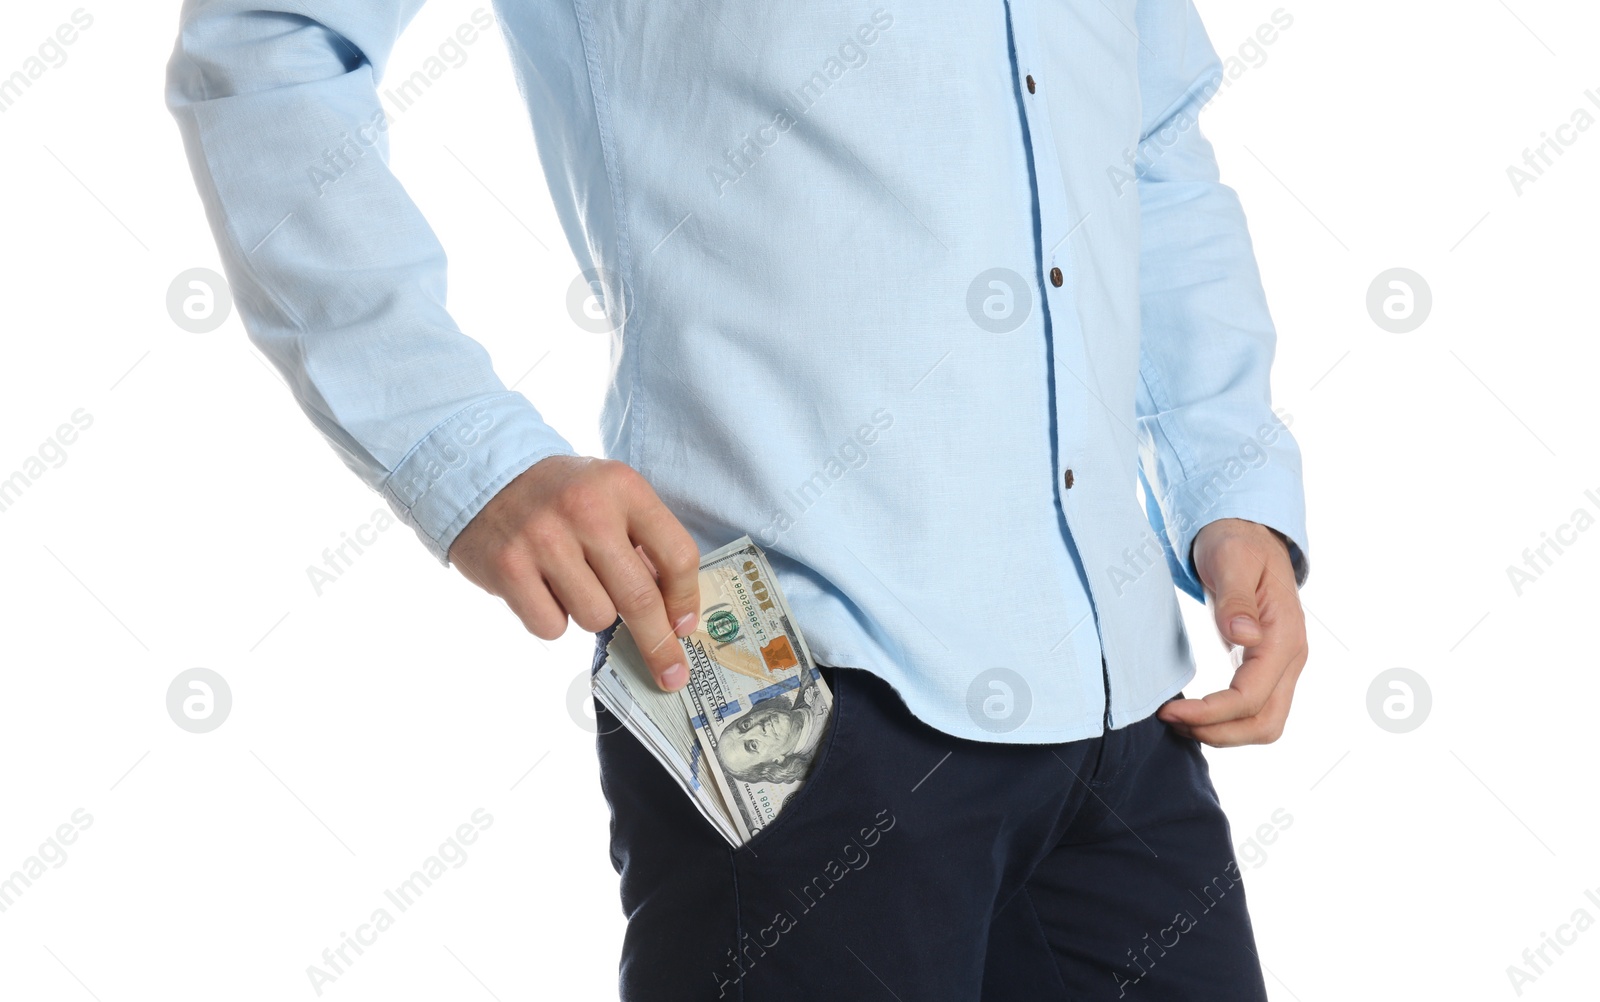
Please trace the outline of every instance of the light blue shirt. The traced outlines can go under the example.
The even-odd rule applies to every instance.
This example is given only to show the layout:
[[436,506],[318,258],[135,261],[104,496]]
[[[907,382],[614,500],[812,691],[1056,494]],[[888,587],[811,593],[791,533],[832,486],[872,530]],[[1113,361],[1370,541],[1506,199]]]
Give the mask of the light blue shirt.
[[[601,420],[606,452],[640,470],[705,550],[747,533],[765,548],[819,662],[870,669],[893,684],[916,715],[945,732],[981,740],[1054,743],[1099,734],[1107,712],[1117,728],[1147,716],[1194,674],[1173,583],[1199,597],[1189,549],[1201,526],[1223,516],[1255,520],[1286,534],[1302,581],[1306,549],[1299,451],[1269,401],[1274,335],[1242,213],[1195,121],[1223,71],[1189,0],[832,0],[788,5],[640,0],[502,0],[495,9],[528,105],[546,180],[580,269],[591,269],[614,362]],[[504,388],[484,350],[446,312],[444,250],[388,167],[380,86],[401,96],[428,80],[382,78],[392,47],[418,0],[279,0],[187,0],[168,90],[246,328],[347,465],[383,496],[437,558],[497,490],[536,461],[573,450],[525,397]],[[485,10],[464,31],[493,27]]]

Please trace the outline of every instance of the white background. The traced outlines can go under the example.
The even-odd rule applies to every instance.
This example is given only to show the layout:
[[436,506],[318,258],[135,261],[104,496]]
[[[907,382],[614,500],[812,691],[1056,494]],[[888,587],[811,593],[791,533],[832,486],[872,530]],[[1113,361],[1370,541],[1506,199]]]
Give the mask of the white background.
[[[568,690],[589,662],[593,638],[577,630],[547,645],[395,525],[318,597],[306,570],[382,507],[322,442],[233,318],[207,335],[180,330],[165,311],[167,285],[186,268],[220,268],[162,91],[177,5],[128,1],[89,8],[95,23],[0,119],[6,354],[0,373],[0,477],[10,476],[80,407],[94,423],[0,518],[4,690],[0,700],[0,876],[17,867],[81,807],[94,822],[0,917],[0,998],[314,999],[306,973],[480,806],[494,817],[461,866],[443,878],[323,994],[340,999],[612,998],[622,925],[591,736],[568,712]],[[1517,998],[1505,969],[1581,908],[1600,921],[1594,778],[1595,622],[1600,531],[1585,532],[1518,596],[1505,570],[1582,508],[1600,518],[1600,467],[1593,439],[1598,128],[1583,133],[1544,176],[1517,194],[1505,170],[1600,90],[1594,6],[1545,0],[1406,2],[1286,3],[1293,22],[1202,120],[1247,210],[1281,340],[1274,386],[1305,452],[1314,573],[1304,596],[1313,651],[1286,735],[1277,745],[1208,755],[1239,843],[1281,808],[1294,819],[1245,877],[1274,1000]],[[594,452],[607,343],[576,328],[564,305],[576,269],[555,220],[502,45],[490,34],[391,127],[395,166],[451,253],[454,316],[577,448]],[[222,673],[234,706],[221,728],[198,736],[175,727],[164,705],[173,676],[197,665]],[[1367,285],[1391,266],[1416,270],[1432,286],[1433,313],[1409,334],[1382,331],[1366,313]],[[1409,734],[1380,730],[1365,708],[1372,679],[1393,666],[1420,672],[1432,692],[1432,715]],[[1600,972],[1600,926],[1581,934],[1522,994],[1547,1000],[1592,998]],[[44,0],[0,14],[0,76],[17,68],[77,5]],[[434,0],[405,35],[391,65],[409,75],[480,3]],[[1202,2],[1217,50],[1234,53],[1278,4]],[[1225,685],[1229,668],[1202,608],[1185,600],[1207,690]]]

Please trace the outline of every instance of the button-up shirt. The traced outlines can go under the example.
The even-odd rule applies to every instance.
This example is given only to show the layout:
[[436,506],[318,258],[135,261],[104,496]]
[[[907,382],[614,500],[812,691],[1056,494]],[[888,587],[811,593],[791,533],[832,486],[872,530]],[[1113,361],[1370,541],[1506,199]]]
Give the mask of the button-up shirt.
[[[879,673],[924,721],[951,734],[988,741],[1049,742],[1078,739],[1146,717],[1194,674],[1174,586],[1200,596],[1189,548],[1202,525],[1222,517],[1252,519],[1287,536],[1299,578],[1306,570],[1299,452],[1268,392],[1275,337],[1238,199],[1224,184],[1196,116],[1223,79],[1221,64],[1189,0],[876,0],[778,5],[642,0],[502,0],[461,28],[504,33],[529,111],[545,178],[585,283],[580,320],[612,340],[612,368],[600,421],[606,452],[639,470],[705,550],[747,533],[765,548],[817,660]],[[490,496],[533,463],[573,449],[522,394],[506,390],[482,348],[446,312],[444,251],[387,165],[385,104],[427,87],[427,73],[384,77],[392,47],[417,0],[187,0],[168,90],[246,328],[347,465],[383,496],[438,559]]]

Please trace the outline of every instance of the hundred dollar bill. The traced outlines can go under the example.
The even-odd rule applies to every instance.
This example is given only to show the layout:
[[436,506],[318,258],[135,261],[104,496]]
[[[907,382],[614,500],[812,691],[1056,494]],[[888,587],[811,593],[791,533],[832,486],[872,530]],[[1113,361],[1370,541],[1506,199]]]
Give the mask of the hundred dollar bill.
[[705,776],[705,760],[678,695],[661,691],[656,685],[630,634],[621,626],[608,646],[606,660],[590,681],[597,699],[646,747],[718,832],[735,847],[741,842],[719,787]]
[[712,778],[731,812],[730,820],[744,842],[771,822],[807,778],[830,721],[833,695],[817,670],[763,552],[746,536],[703,557],[698,575],[702,609],[696,631],[680,641],[688,657],[689,682],[679,693]]

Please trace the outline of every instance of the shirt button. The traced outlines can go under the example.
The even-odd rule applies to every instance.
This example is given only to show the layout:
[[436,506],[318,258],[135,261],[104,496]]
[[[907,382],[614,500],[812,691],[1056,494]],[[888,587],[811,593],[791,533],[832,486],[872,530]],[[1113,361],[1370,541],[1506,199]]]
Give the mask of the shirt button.
[[1053,267],[1050,272],[1050,280],[1052,285],[1059,288],[1063,285],[1064,281],[1063,273],[1059,267]]
[[1032,94],[1036,92],[1036,86],[1034,78],[1030,75],[1027,75],[1025,79],[1028,92]]
[[1067,469],[1064,473],[1064,487],[1069,490],[1073,487],[1075,478],[1072,469]]

